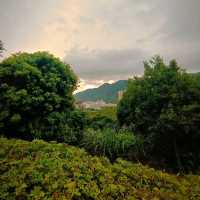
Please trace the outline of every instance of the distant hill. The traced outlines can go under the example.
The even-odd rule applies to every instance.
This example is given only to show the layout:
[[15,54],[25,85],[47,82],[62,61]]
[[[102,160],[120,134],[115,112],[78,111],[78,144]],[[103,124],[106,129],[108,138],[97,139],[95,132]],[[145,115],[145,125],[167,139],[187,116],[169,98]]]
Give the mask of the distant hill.
[[[120,80],[112,84],[106,83],[97,88],[89,89],[86,90],[75,94],[75,99],[78,101],[93,101],[102,100],[106,102],[107,103],[117,103],[118,97],[118,91],[125,90],[127,86],[128,80]],[[200,72],[196,72],[198,73],[189,73],[193,76],[200,80]]]
[[79,101],[93,101],[102,100],[106,102],[107,103],[116,103],[118,99],[118,91],[125,90],[127,86],[128,81],[126,80],[120,80],[112,84],[106,83],[105,83],[99,87],[98,88],[88,89],[84,91],[80,92],[76,94],[75,95],[76,100]]

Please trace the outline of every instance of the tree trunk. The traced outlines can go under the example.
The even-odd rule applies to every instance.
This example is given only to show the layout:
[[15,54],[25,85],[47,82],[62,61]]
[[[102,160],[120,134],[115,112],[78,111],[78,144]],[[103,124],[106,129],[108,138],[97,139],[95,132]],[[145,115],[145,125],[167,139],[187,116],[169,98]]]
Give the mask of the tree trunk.
[[177,165],[179,170],[182,170],[182,166],[179,152],[177,148],[176,138],[175,137],[173,142],[174,144],[174,150],[176,158]]

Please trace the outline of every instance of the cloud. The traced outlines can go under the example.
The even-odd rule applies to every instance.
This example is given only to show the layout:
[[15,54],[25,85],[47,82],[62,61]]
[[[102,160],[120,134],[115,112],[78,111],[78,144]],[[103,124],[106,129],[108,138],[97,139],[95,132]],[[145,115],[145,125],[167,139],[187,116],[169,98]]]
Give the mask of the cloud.
[[166,22],[163,26],[161,31],[165,31],[168,39],[173,42],[194,42],[199,41],[200,25],[200,14],[199,9],[200,5],[200,1],[196,0],[190,0],[192,1],[184,0],[177,0],[169,3],[168,5],[167,1],[159,6],[164,9],[162,9],[162,14],[167,17],[166,18]]
[[98,50],[90,51],[87,49],[72,49],[65,58],[65,61],[70,64],[71,64],[75,72],[84,79],[99,80],[99,79],[108,80],[115,79],[113,80],[121,79],[129,77],[133,75],[140,74],[143,72],[143,62],[146,57],[148,57],[148,52],[140,49],[120,49],[102,50]]
[[84,90],[92,88],[96,88],[105,83],[105,82],[107,83],[111,83],[109,84],[116,82],[113,80],[108,80],[110,81],[106,80],[98,80],[84,79],[80,79],[78,84],[77,86],[77,90],[73,93],[77,93]]
[[101,0],[97,1],[91,0],[33,0],[4,0],[0,2],[0,36],[9,52],[20,51],[26,51],[47,50],[62,58],[67,62],[72,64],[74,71],[78,74],[81,79],[85,79],[85,84],[92,85],[88,82],[94,81],[123,79],[135,74],[140,74],[144,71],[142,61],[148,59],[155,54],[159,54],[167,60],[174,58],[185,68],[190,71],[200,71],[200,61],[199,57],[200,49],[200,11],[200,0],[170,0],[166,1],[156,0]]
[[200,49],[200,35],[199,37],[200,29],[200,14],[199,9],[200,5],[200,1],[196,0],[190,0],[192,1],[184,0],[179,0],[173,1],[172,0],[163,2],[159,1],[156,8],[158,15],[164,17],[164,23],[158,29],[157,33],[155,33],[157,36],[160,35],[157,40],[152,46],[152,50],[157,52],[169,60],[173,58],[177,59],[180,64],[189,71],[193,72],[200,71],[200,61],[199,57]]
[[6,49],[7,49],[9,54],[18,51],[32,51],[41,48],[39,39],[44,27],[47,23],[48,19],[51,15],[52,11],[54,10],[57,4],[59,4],[60,0],[57,1],[53,0],[43,1],[37,0],[31,1],[33,0],[2,0],[0,3],[0,39],[4,41]]

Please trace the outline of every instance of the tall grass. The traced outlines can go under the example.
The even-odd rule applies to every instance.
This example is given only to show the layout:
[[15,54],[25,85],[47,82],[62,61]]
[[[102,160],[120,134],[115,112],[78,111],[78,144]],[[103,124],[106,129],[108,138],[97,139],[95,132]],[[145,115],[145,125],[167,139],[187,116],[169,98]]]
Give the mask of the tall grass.
[[111,129],[97,130],[89,129],[85,131],[82,142],[82,146],[88,151],[94,154],[102,155],[107,156],[111,159],[115,159],[117,157],[122,156],[126,153],[136,144],[137,140],[133,133],[123,130],[119,130],[117,133],[115,130]]

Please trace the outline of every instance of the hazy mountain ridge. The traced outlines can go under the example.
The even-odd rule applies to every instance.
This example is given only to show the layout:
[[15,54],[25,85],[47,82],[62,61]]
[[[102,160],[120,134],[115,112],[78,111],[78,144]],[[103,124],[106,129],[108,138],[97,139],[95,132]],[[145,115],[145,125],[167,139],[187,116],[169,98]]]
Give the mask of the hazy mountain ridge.
[[86,90],[75,94],[75,99],[78,101],[93,101],[102,100],[106,102],[107,103],[116,103],[118,99],[118,92],[122,90],[125,90],[127,86],[128,80],[120,80],[112,84],[106,83],[105,83],[97,88],[89,89]]

